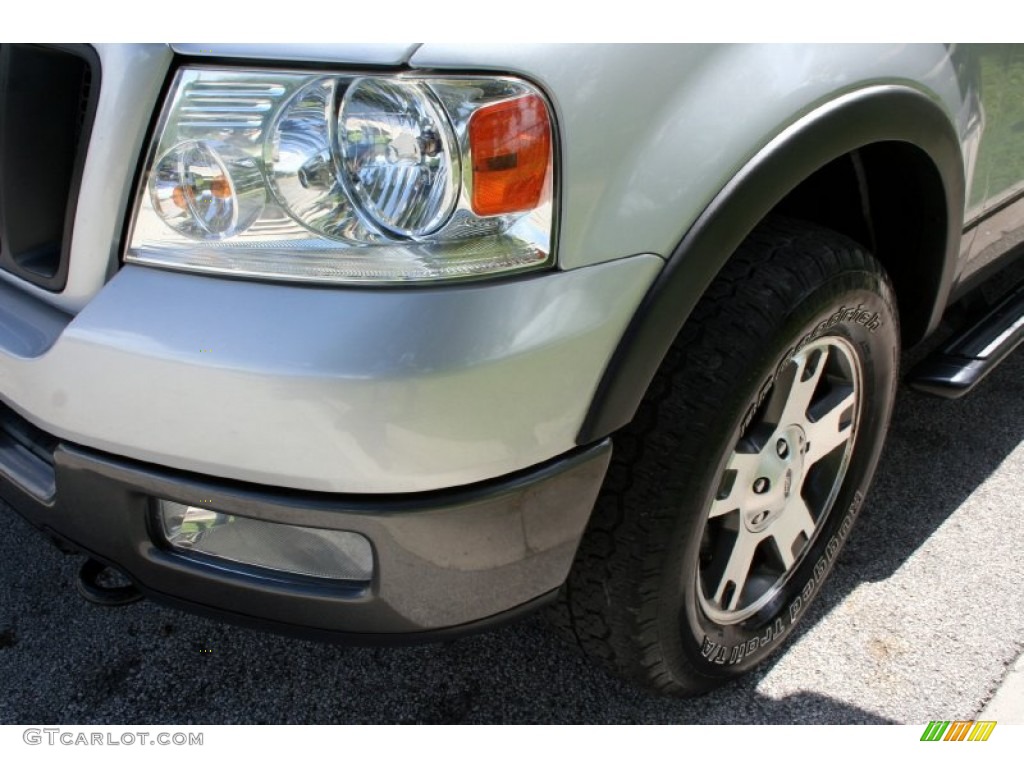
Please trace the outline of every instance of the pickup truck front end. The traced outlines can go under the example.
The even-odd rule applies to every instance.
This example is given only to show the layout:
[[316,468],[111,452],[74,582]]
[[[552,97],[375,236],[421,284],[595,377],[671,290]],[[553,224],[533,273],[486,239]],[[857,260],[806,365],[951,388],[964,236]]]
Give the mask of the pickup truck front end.
[[[128,575],[143,593],[287,630],[362,636],[429,632],[481,622],[552,595],[564,581],[608,463],[608,440],[580,449],[575,441],[607,357],[661,264],[650,255],[563,273],[551,267],[557,196],[556,122],[541,92],[521,78],[472,76],[427,78],[375,70],[170,65],[164,48],[4,46],[6,100],[4,156],[23,159],[29,141],[37,155],[48,140],[63,151],[64,176],[53,170],[29,218],[16,215],[34,200],[17,197],[12,183],[29,175],[12,161],[5,164],[5,270],[0,278],[1,493],[39,527]],[[20,244],[47,237],[54,242],[47,261]],[[74,134],[48,123],[80,108]],[[63,74],[64,90],[37,88],[47,72]],[[153,122],[139,109],[124,113],[128,103],[155,105]],[[110,216],[111,201],[127,206],[120,221]],[[142,161],[138,173],[129,170],[132,149]]]
[[5,45],[0,46],[0,496],[37,526],[88,558],[78,587],[91,601],[116,605],[145,594],[192,610],[290,633],[367,642],[436,638],[489,625],[543,605],[567,638],[614,672],[658,692],[698,694],[749,670],[781,647],[830,572],[868,496],[896,396],[902,347],[924,340],[962,298],[964,329],[911,383],[940,397],[962,396],[1024,340],[1024,287],[1008,283],[992,305],[974,290],[1013,262],[1024,227],[1024,147],[1015,146],[1018,94],[1002,93],[1023,58],[1018,47],[937,45],[830,46],[238,45]]

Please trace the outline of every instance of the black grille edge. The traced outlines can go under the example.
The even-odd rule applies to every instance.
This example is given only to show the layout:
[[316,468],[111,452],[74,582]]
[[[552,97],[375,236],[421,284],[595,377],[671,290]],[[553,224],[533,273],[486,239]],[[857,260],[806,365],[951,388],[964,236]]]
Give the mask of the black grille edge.
[[93,48],[83,45],[0,44],[0,268],[47,290],[58,292],[64,289],[68,273],[71,239],[81,177],[98,97],[100,62]]

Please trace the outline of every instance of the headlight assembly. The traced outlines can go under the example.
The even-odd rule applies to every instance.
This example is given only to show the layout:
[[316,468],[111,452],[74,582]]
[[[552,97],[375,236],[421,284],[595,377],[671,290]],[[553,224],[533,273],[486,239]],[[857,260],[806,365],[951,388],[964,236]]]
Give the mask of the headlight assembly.
[[379,283],[467,278],[547,266],[551,263],[554,171],[552,124],[546,101],[532,85],[510,77],[362,76],[290,71],[249,71],[188,67],[178,72],[159,122],[136,207],[126,261],[217,274],[336,283],[361,282]]

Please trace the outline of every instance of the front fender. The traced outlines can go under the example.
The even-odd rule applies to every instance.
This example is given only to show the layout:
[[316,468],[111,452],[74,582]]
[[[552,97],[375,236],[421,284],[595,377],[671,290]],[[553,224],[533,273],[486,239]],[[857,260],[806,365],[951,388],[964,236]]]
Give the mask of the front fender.
[[708,286],[745,237],[798,184],[827,163],[857,149],[881,142],[905,142],[918,148],[929,158],[941,182],[943,206],[932,214],[939,225],[928,240],[930,253],[925,254],[930,268],[920,274],[920,287],[931,310],[927,328],[937,326],[948,297],[957,261],[964,206],[964,165],[957,131],[942,108],[932,98],[906,85],[873,86],[843,95],[798,120],[755,155],[717,195],[675,249],[655,283],[651,286],[612,356],[577,439],[581,445],[608,434],[629,422],[671,344]]

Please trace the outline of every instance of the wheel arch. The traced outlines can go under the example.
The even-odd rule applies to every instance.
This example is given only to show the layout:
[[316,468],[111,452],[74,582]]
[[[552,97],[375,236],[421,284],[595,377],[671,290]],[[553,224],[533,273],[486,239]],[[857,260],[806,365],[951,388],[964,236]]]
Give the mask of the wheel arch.
[[608,435],[631,420],[666,352],[705,291],[742,241],[767,214],[796,207],[799,216],[801,197],[818,187],[836,163],[849,163],[849,175],[857,190],[850,195],[860,209],[839,221],[837,229],[870,247],[889,272],[896,288],[905,342],[912,343],[924,337],[938,324],[950,293],[959,250],[965,195],[964,167],[957,131],[944,109],[928,95],[904,85],[880,85],[849,93],[825,104],[796,121],[761,150],[722,188],[681,240],[646,295],[608,363],[576,441],[582,445]]

